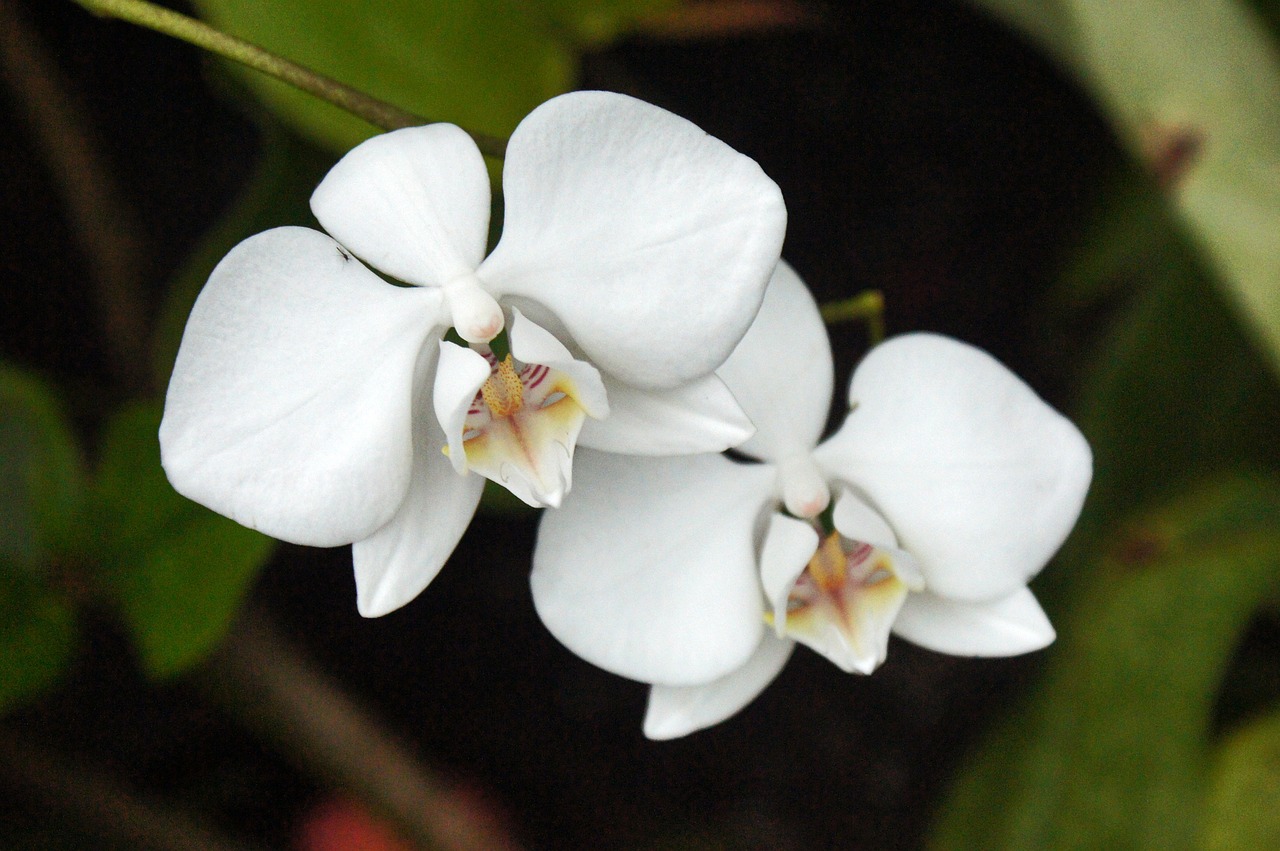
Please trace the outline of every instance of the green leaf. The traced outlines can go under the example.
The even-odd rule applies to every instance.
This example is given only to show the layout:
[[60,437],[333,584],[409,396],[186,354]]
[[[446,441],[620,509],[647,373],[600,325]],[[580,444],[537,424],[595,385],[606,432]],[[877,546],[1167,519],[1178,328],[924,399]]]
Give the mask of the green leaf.
[[282,225],[315,225],[309,209],[309,197],[333,162],[333,155],[319,150],[276,126],[267,124],[263,129],[261,158],[245,187],[221,218],[206,234],[169,283],[152,340],[152,367],[157,386],[165,386],[168,382],[186,322],[197,296],[216,264],[238,243],[256,233]]
[[7,571],[0,571],[0,715],[36,695],[54,682],[69,662],[75,646],[76,633],[72,611],[62,597],[30,576]]
[[[336,0],[196,0],[195,5],[211,24],[367,93],[432,120],[449,121],[473,130],[499,136],[509,135],[521,118],[541,102],[572,88],[579,74],[580,52],[615,40],[640,18],[675,7],[677,0],[555,0],[545,3],[526,3],[519,0],[388,0],[375,7]],[[309,137],[341,153],[373,134],[375,129],[339,109],[254,72],[243,71],[244,79],[278,114]]]
[[225,634],[248,587],[274,548],[274,541],[211,512],[173,492],[160,466],[157,432],[161,416],[159,405],[140,405],[119,413],[107,427],[95,491],[108,557],[108,574],[115,599],[140,651],[144,667],[152,676],[163,677],[179,673],[202,659]]
[[677,7],[680,0],[544,0],[539,5],[560,28],[572,34],[577,43],[584,46],[601,47],[617,39],[639,20]]
[[69,661],[75,645],[74,616],[67,602],[50,584],[56,562],[73,554],[79,547],[77,535],[83,500],[84,475],[78,445],[54,392],[39,379],[7,365],[0,365],[0,714],[39,693],[56,679]]
[[1237,731],[1217,750],[1211,771],[1202,847],[1208,851],[1249,851],[1253,849],[1280,848],[1280,712],[1256,721]]
[[116,590],[147,669],[154,676],[166,677],[183,671],[202,660],[224,637],[249,586],[275,546],[272,540],[201,508],[171,533],[159,537],[133,562],[119,571]]
[[[1131,294],[1082,379],[1074,417],[1089,440],[1095,455],[1095,479],[1071,548],[1088,547],[1137,505],[1147,504],[1225,470],[1260,470],[1280,473],[1280,458],[1275,451],[1275,435],[1280,433],[1280,388],[1259,352],[1244,339],[1239,324],[1194,258],[1194,253],[1160,203],[1150,182],[1131,174],[1113,185],[1098,223],[1088,230],[1088,240],[1068,268],[1060,285],[1068,291],[1065,299],[1088,302],[1100,292]],[[1075,579],[1064,571],[1049,571],[1044,578],[1050,585]],[[1062,351],[1078,352],[1078,347],[1063,346]]]
[[[936,849],[1190,848],[1199,834],[1211,720],[1222,673],[1252,613],[1280,587],[1280,483],[1236,476],[1190,492],[1163,509],[1129,523],[1106,551],[1098,553],[1088,584],[1075,590],[1069,613],[1056,619],[1060,637],[1043,679],[1024,708],[999,728],[963,772],[931,842]],[[1059,564],[1059,570],[1084,569],[1085,565]]]
[[7,365],[0,365],[0,565],[37,570],[56,554],[64,554],[75,548],[73,540],[80,511],[84,476],[77,442],[53,391],[37,378]]
[[1003,0],[975,0],[1038,39],[1090,89],[1133,154],[1163,178],[1178,209],[1214,269],[1231,302],[1263,346],[1273,369],[1280,371],[1280,192],[1280,61],[1263,24],[1244,4],[1230,0],[1132,0],[1120,4],[1106,0],[1047,0],[1032,5]]
[[[452,121],[474,131],[508,136],[520,119],[539,103],[570,88],[577,74],[577,54],[568,37],[537,5],[510,0],[388,0],[373,6],[342,0],[198,0],[195,4],[209,23],[381,99],[434,120]],[[308,136],[337,151],[344,151],[376,132],[374,128],[336,108],[259,74],[245,71],[245,80],[277,113]]]

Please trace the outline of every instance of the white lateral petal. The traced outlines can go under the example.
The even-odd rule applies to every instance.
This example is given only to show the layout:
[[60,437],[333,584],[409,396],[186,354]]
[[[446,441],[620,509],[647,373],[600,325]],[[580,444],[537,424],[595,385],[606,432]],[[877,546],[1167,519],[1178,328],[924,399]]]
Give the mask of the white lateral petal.
[[509,333],[510,349],[514,358],[522,363],[544,365],[562,372],[569,376],[575,388],[574,398],[590,418],[601,419],[610,416],[610,406],[605,384],[598,370],[587,362],[575,359],[570,351],[552,334],[523,315],[519,309],[512,308],[513,319]]
[[1024,587],[1003,598],[982,602],[953,601],[930,593],[910,594],[892,629],[896,635],[928,649],[957,656],[1003,657],[1023,654],[1044,648],[1054,641],[1055,631],[1031,591]]
[[762,631],[762,605],[756,567],[755,526],[772,484],[770,472],[761,465],[738,465],[716,454],[678,458],[633,458],[580,449],[575,462],[574,489],[561,508],[544,512],[539,531],[531,583],[537,612],[553,635],[579,656],[606,670],[644,682],[683,685],[709,681],[741,665],[753,651]]
[[773,613],[775,631],[780,638],[784,633],[786,626],[787,599],[793,586],[818,549],[820,536],[811,524],[775,512],[770,518],[770,523],[764,540],[760,563],[761,581],[766,598]]
[[322,233],[302,228],[279,228],[255,236],[235,247],[215,269],[191,312],[169,386],[160,434],[163,464],[173,486],[186,496],[249,527],[289,542],[330,547],[362,539],[384,524],[397,510],[409,485],[412,454],[411,421],[415,363],[440,314],[440,296],[433,291],[391,288]]
[[776,462],[792,454],[811,451],[821,435],[830,410],[833,385],[832,357],[828,337],[815,300],[791,266],[780,261],[767,289],[761,309],[747,333],[718,372],[757,429],[756,434],[738,449],[754,457]]
[[912,334],[890,340],[872,351],[854,373],[850,391],[852,410],[841,430],[814,452],[821,464],[862,489],[892,526],[902,547],[916,557],[932,592],[958,599],[987,600],[1011,593],[1039,571],[1065,539],[1078,516],[1091,476],[1092,461],[1089,447],[1076,427],[1041,400],[1025,383],[985,352],[954,340],[932,334]]
[[470,349],[442,340],[439,344],[439,362],[436,370],[432,398],[435,414],[449,448],[449,459],[455,471],[459,474],[467,472],[467,460],[463,445],[464,424],[469,410],[481,386],[491,375],[491,366],[484,356]]
[[534,299],[557,314],[595,365],[629,383],[646,388],[671,388],[711,372],[724,361],[753,318],[781,248],[786,216],[780,190],[755,163],[682,118],[633,98],[606,92],[575,92],[546,101],[519,124],[508,145],[503,182],[505,210],[503,237],[478,274],[493,291]]
[[794,642],[765,633],[750,659],[741,667],[725,676],[706,684],[680,687],[655,685],[651,689],[643,728],[645,736],[653,740],[666,740],[681,737],[724,721],[744,708],[774,680],[784,667],[794,648]]
[[415,437],[413,476],[407,493],[399,510],[389,522],[369,537],[353,544],[353,557],[359,613],[366,617],[378,617],[401,607],[416,597],[436,576],[451,554],[468,526],[480,499],[484,481],[479,475],[459,476],[441,451],[443,436],[431,415],[419,415]]
[[671,390],[644,390],[604,376],[610,412],[606,419],[587,421],[579,437],[579,444],[598,450],[633,455],[685,455],[699,453],[717,453],[742,443],[753,433],[754,427],[720,378],[713,374]]
[[848,539],[870,544],[883,549],[898,549],[897,539],[885,519],[856,495],[847,489],[841,489],[832,516],[835,529]]
[[450,124],[434,124],[388,132],[369,139],[351,150],[333,167],[311,196],[311,210],[325,229],[365,262],[396,278],[413,284],[439,286],[475,271],[485,255],[490,206],[490,186],[483,158],[466,131]]

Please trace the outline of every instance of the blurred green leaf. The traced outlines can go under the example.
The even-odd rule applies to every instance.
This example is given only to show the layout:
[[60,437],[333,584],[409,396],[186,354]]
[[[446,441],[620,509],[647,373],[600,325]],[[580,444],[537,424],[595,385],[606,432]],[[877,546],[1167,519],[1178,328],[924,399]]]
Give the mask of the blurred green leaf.
[[95,489],[112,590],[139,649],[145,670],[157,677],[173,675],[200,661],[216,644],[228,628],[249,585],[274,548],[273,540],[213,513],[175,493],[165,477],[160,462],[157,433],[161,417],[159,405],[139,405],[122,411],[108,424]]
[[78,445],[54,392],[39,379],[7,365],[0,365],[0,564],[36,570],[56,554],[64,554],[75,547],[72,541],[80,513],[84,476]]
[[75,646],[76,633],[72,611],[61,596],[29,575],[0,570],[0,716],[20,702],[33,697],[53,682],[69,662]]
[[[1280,473],[1275,437],[1280,431],[1280,389],[1263,356],[1243,336],[1241,328],[1199,264],[1177,225],[1166,212],[1149,180],[1132,173],[1114,182],[1082,246],[1061,277],[1062,298],[1080,307],[1104,295],[1126,297],[1081,381],[1074,417],[1094,448],[1095,478],[1079,527],[1069,543],[1070,551],[1089,546],[1135,507],[1183,490],[1205,477],[1231,470],[1259,470]],[[1046,572],[1047,587],[1074,580],[1067,570]],[[1057,348],[1078,359],[1078,340],[1067,340]]]
[[[374,7],[335,0],[197,0],[196,6],[210,23],[367,93],[434,120],[445,120],[492,135],[508,135],[518,121],[539,103],[570,88],[577,74],[576,55],[566,32],[557,29],[537,5],[512,0],[389,0]],[[246,81],[275,111],[308,136],[339,152],[376,133],[375,129],[335,107],[258,74],[245,72]]]
[[584,46],[603,46],[623,35],[636,21],[677,7],[680,0],[543,0],[539,5],[562,30],[569,32],[578,44]]
[[204,236],[169,283],[152,339],[152,367],[157,387],[167,385],[187,318],[198,294],[215,266],[236,244],[254,234],[277,226],[314,224],[309,208],[310,195],[333,162],[333,155],[321,151],[279,128],[268,124],[263,129],[260,160],[245,187],[220,219]]
[[1267,27],[1271,35],[1273,42],[1280,43],[1280,0],[1250,0],[1250,6],[1259,16]]
[[[1253,611],[1280,587],[1280,485],[1276,481],[1234,477],[1191,491],[1159,511],[1125,525],[1106,550],[1097,552],[1088,585],[1076,589],[1070,612],[1058,619],[1059,637],[1044,678],[1023,709],[1002,725],[963,771],[931,842],[936,849],[1190,848],[1199,834],[1206,777],[1209,729],[1220,676]],[[1086,567],[1063,563],[1060,570]]]
[[1132,0],[1120,4],[1105,0],[1041,0],[1037,3],[1015,3],[1008,0],[974,0],[1035,37],[1082,80],[1108,114],[1132,153],[1160,177],[1247,326],[1264,346],[1273,369],[1280,370],[1280,134],[1280,60],[1261,21],[1245,5],[1234,0]]
[[72,555],[78,548],[77,530],[82,514],[83,468],[78,445],[54,392],[38,378],[7,365],[0,365],[0,714],[43,690],[57,678],[69,661],[75,645],[74,615],[63,595],[51,584],[57,578],[57,562]]
[[1232,735],[1218,748],[1211,771],[1203,846],[1208,851],[1250,851],[1254,849],[1280,848],[1280,712],[1253,722]]
[[1275,436],[1280,433],[1280,392],[1258,354],[1247,344],[1216,294],[1175,257],[1152,257],[1151,273],[1164,276],[1163,284],[1145,289],[1123,316],[1083,387],[1076,419],[1095,451],[1095,480],[1086,509],[1080,544],[1103,532],[1133,506],[1143,504],[1224,469],[1276,470]]
[[[381,99],[431,119],[456,123],[469,129],[499,136],[509,135],[521,118],[543,101],[572,88],[578,76],[580,51],[616,40],[637,18],[673,7],[676,0],[555,0],[545,3],[525,3],[518,0],[388,0],[373,7],[338,0],[195,0],[195,5],[211,24]],[[258,74],[244,70],[244,79],[274,110],[309,137],[341,153],[375,133],[375,129],[335,107]]]
[[154,676],[167,676],[179,673],[202,660],[218,643],[229,628],[247,590],[275,546],[270,539],[201,508],[199,515],[189,518],[179,529],[155,541],[136,561],[118,572],[117,591],[148,671]]
[[[1165,265],[1175,265],[1171,272],[1180,277],[1202,276],[1195,266],[1194,253],[1187,244],[1167,200],[1146,174],[1136,171],[1130,163],[1125,163],[1101,182],[1101,193],[1093,210],[1085,214],[1080,234],[1069,247],[1066,263],[1059,273],[1053,294],[1059,310],[1071,313],[1083,312],[1124,294],[1126,289],[1133,293],[1165,283],[1151,271],[1152,257],[1166,257]],[[1170,273],[1162,267],[1161,276]]]

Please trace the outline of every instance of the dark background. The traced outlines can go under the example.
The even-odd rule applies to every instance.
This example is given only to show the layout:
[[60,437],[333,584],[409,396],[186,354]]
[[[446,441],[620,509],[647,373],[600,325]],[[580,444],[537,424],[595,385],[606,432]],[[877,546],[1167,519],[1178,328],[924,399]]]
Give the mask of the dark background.
[[[646,688],[595,670],[556,644],[535,619],[526,582],[536,518],[481,517],[429,591],[398,612],[370,622],[356,615],[349,552],[283,547],[252,592],[292,639],[429,762],[492,802],[523,841],[536,848],[917,848],[959,758],[1035,674],[1037,659],[965,660],[936,655],[894,639],[887,663],[872,677],[848,676],[802,648],[773,686],[735,719],[682,740],[652,744],[640,735]],[[889,332],[924,329],[949,333],[993,351],[1060,408],[1068,381],[1038,331],[1045,289],[1100,180],[1119,155],[1082,93],[1009,32],[960,4],[897,1],[816,6],[824,22],[798,32],[676,44],[631,40],[587,61],[583,87],[622,88],[683,115],[757,160],[782,187],[791,215],[785,254],[823,300],[874,287],[885,292]],[[241,105],[223,98],[227,83],[194,49],[124,24],[96,20],[69,2],[4,0],[32,23],[85,115],[92,139],[138,215],[148,246],[144,278],[157,304],[163,285],[248,176],[259,149],[257,126]],[[286,848],[301,816],[326,792],[209,703],[188,679],[153,687],[140,674],[127,641],[104,615],[91,622],[83,652],[55,693],[3,721],[8,729],[115,774],[140,792],[168,796],[203,811],[228,834]],[[100,417],[122,397],[106,359],[86,292],[89,275],[28,125],[7,91],[0,129],[0,263],[0,353],[63,384],[89,440]],[[0,790],[0,821],[15,836],[62,837],[38,800]],[[857,325],[833,328],[839,387],[866,341]]]

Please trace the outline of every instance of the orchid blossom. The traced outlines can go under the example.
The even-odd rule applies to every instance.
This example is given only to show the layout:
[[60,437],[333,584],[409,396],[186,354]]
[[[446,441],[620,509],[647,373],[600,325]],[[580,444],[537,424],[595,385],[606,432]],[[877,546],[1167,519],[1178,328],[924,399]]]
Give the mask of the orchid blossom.
[[[485,475],[533,505],[557,505],[570,487],[575,445],[642,455],[719,451],[751,436],[752,426],[714,371],[736,346],[755,314],[781,247],[786,212],[778,189],[756,163],[673,114],[623,95],[582,91],[552,99],[525,117],[509,141],[503,178],[505,219],[499,244],[485,257],[491,200],[486,163],[467,133],[452,125],[438,124],[389,132],[359,145],[336,164],[311,196],[312,211],[329,235],[297,226],[273,229],[240,243],[215,269],[191,312],[170,383],[160,435],[164,468],[177,491],[239,522],[286,541],[317,546],[352,543],[359,611],[380,616],[412,599],[434,578],[469,523],[479,499]],[[444,338],[451,327],[467,346]]]
[[744,464],[719,454],[625,460],[586,451],[579,459],[574,495],[559,509],[543,514],[531,583],[542,622],[572,651],[604,669],[652,684],[644,733],[658,739],[680,736],[717,723],[743,708],[778,675],[798,641],[818,651],[847,672],[871,673],[885,658],[890,632],[939,653],[1000,657],[1032,651],[1052,642],[1055,632],[1026,584],[1058,549],[1078,517],[1091,475],[1091,451],[1078,430],[989,354],[949,338],[923,332],[897,337],[874,348],[854,371],[849,390],[850,412],[840,430],[819,444],[832,397],[833,369],[827,336],[814,301],[794,271],[780,263],[755,323],[719,372],[758,429],[738,450],[755,461]]

